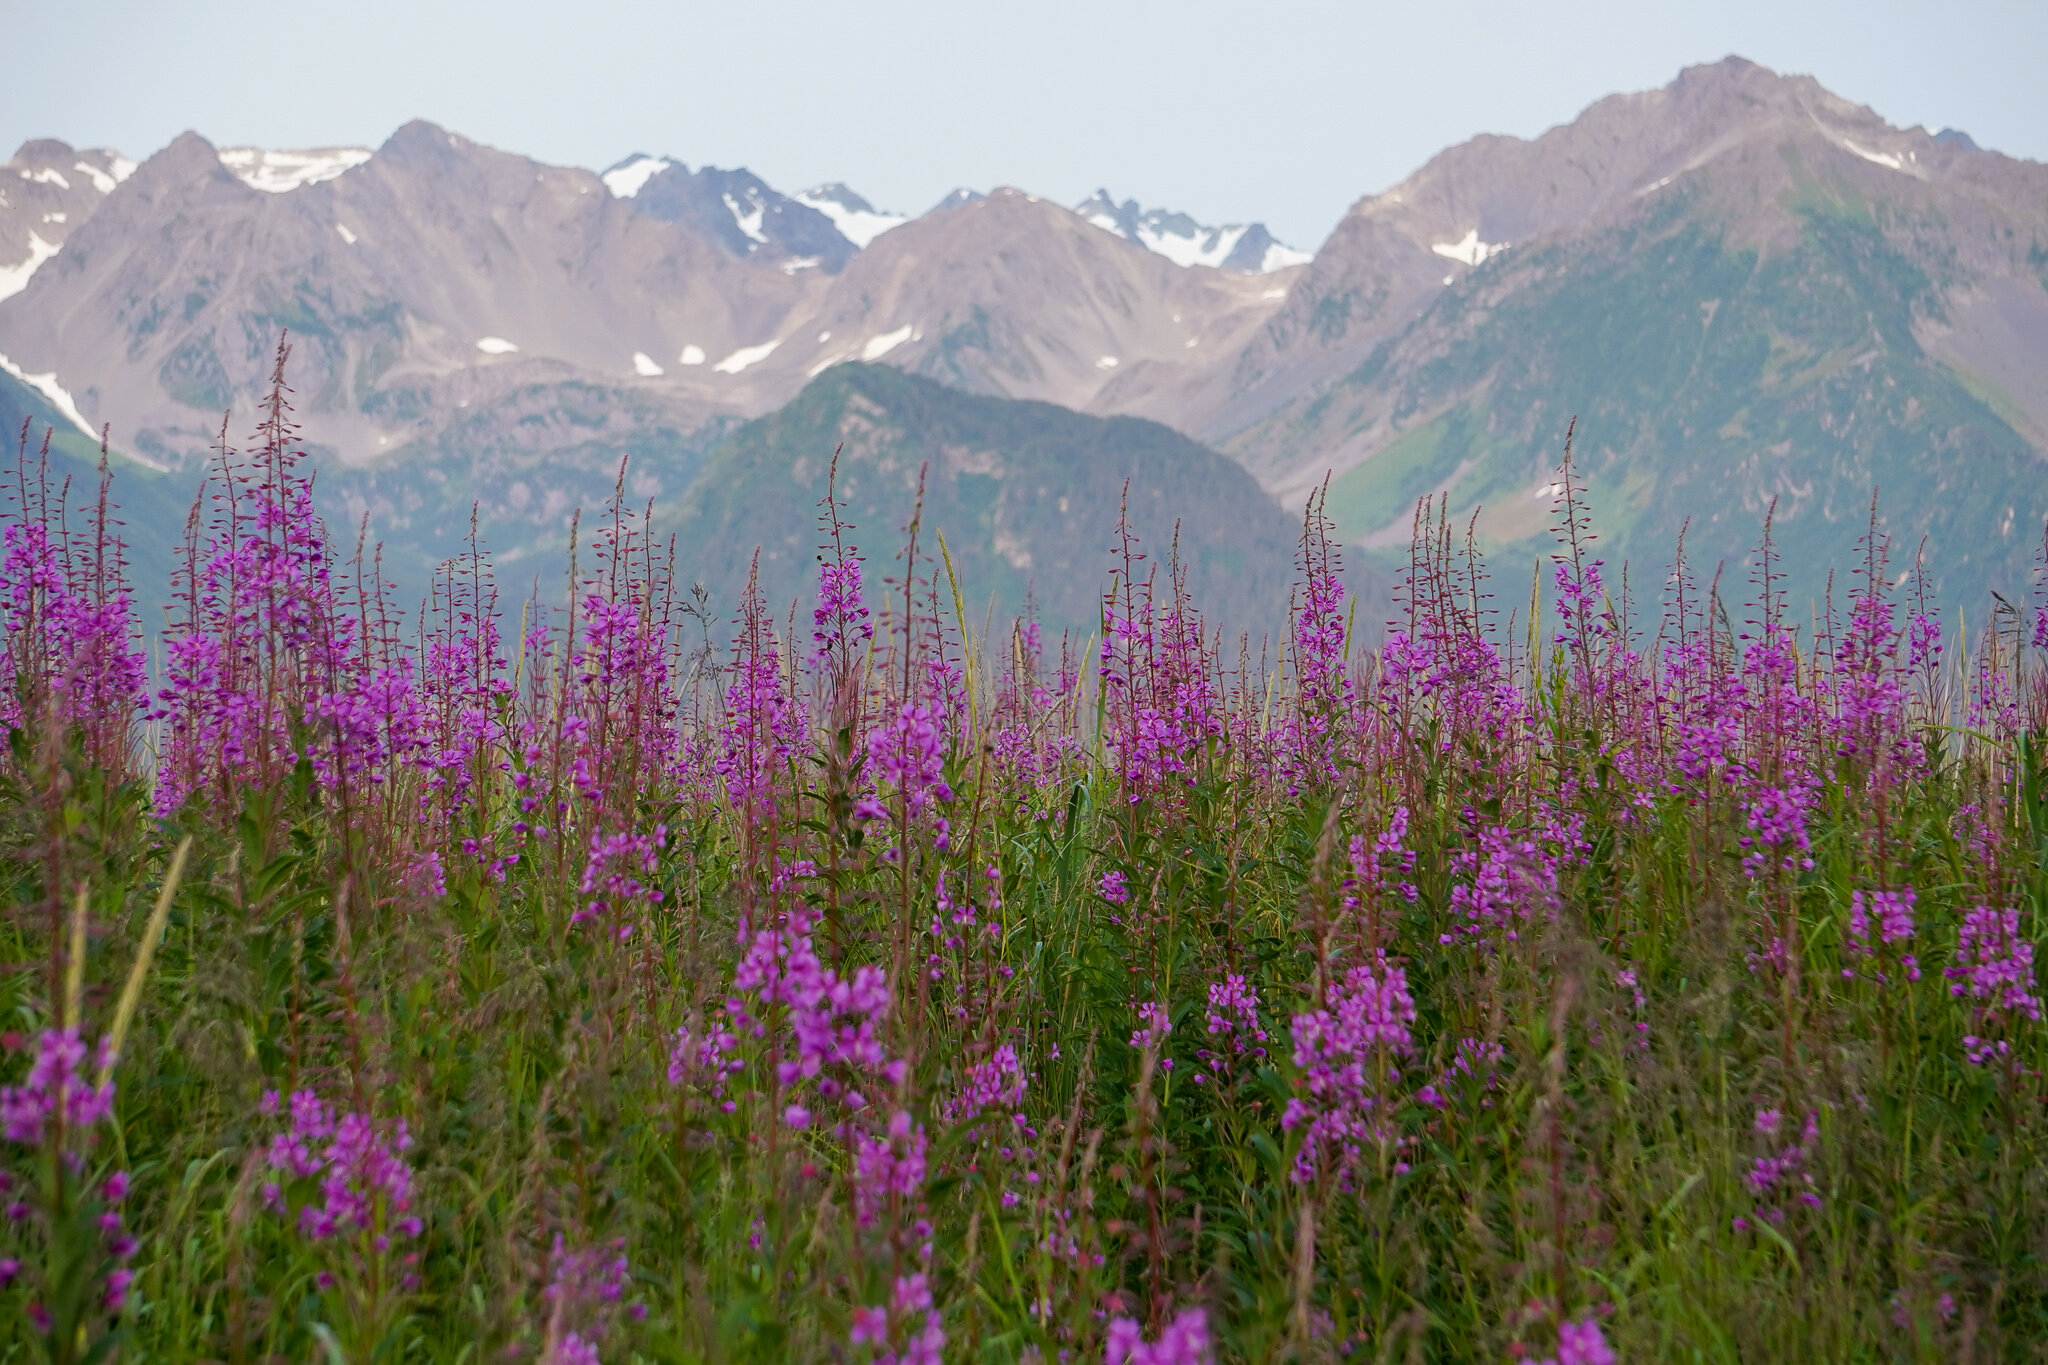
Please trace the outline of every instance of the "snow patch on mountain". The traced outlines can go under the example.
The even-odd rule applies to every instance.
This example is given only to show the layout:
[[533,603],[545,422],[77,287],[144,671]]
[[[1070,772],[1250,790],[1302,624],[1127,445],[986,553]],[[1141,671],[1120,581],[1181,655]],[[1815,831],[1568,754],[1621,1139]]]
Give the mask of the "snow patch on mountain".
[[1259,268],[1259,273],[1269,273],[1308,263],[1314,259],[1314,253],[1290,247],[1276,241],[1268,246]]
[[269,193],[285,193],[308,185],[331,180],[370,160],[373,154],[370,149],[349,147],[310,149],[266,149],[251,147],[219,148],[218,156],[222,164],[252,188]]
[[674,164],[667,160],[642,154],[636,154],[601,174],[600,178],[614,198],[634,198],[649,179]]
[[742,234],[755,243],[766,244],[769,239],[761,229],[767,207],[756,197],[748,195],[748,207],[743,209],[730,192],[722,195],[723,201],[733,217]]
[[1446,242],[1432,243],[1430,249],[1437,255],[1475,267],[1509,247],[1509,243],[1487,243],[1480,240],[1478,231],[1475,227],[1456,243]]
[[1195,265],[1218,267],[1227,259],[1245,233],[1247,227],[1239,225],[1205,231],[1184,232],[1161,229],[1146,223],[1138,229],[1136,240],[1142,245],[1184,267]]
[[502,355],[516,352],[520,349],[517,344],[495,335],[482,337],[475,344],[477,350],[488,355]]
[[715,372],[730,374],[737,374],[769,356],[781,344],[779,339],[757,345],[738,349],[713,366]]
[[59,384],[55,371],[37,374],[29,374],[4,354],[0,354],[0,369],[43,394],[59,412],[72,422],[87,436],[97,439],[100,434],[83,417],[69,392]]
[[631,358],[636,375],[643,377],[658,377],[665,373],[664,368],[645,352],[636,351]]
[[706,353],[700,346],[693,344],[686,344],[678,355],[678,363],[685,366],[698,366],[703,364],[707,358]]
[[1200,224],[1187,214],[1163,209],[1143,209],[1135,200],[1117,201],[1105,190],[1099,190],[1074,210],[1091,224],[1135,243],[1183,267],[1201,266],[1265,274],[1309,261],[1313,256],[1277,242],[1262,223],[1234,224],[1217,227]]
[[876,210],[872,204],[843,184],[835,182],[806,189],[793,196],[795,202],[806,205],[825,215],[856,248],[864,248],[881,234],[910,220],[907,216]]
[[101,156],[107,162],[103,168],[82,160],[74,163],[74,169],[86,175],[92,182],[96,190],[103,195],[108,193],[134,173],[138,166],[137,162],[105,149],[95,149],[85,154]]
[[59,246],[47,242],[31,230],[28,242],[28,256],[24,261],[12,266],[0,266],[0,299],[8,298],[24,289],[40,265],[58,253]]
[[861,360],[871,362],[878,360],[911,338],[915,329],[913,324],[906,324],[899,328],[872,338],[866,342],[861,351]]
[[1894,154],[1865,148],[1854,141],[1845,137],[1840,140],[1840,145],[1846,150],[1864,160],[1891,170],[1909,173],[1907,169],[1908,160],[1917,160],[1909,150],[1904,157]]

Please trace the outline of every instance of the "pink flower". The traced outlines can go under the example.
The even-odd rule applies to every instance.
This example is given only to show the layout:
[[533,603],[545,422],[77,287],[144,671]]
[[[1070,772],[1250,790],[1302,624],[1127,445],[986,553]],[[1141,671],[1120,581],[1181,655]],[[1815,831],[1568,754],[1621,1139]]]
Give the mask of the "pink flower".
[[1132,1318],[1114,1317],[1108,1327],[1103,1360],[1105,1365],[1208,1365],[1212,1358],[1204,1309],[1197,1307],[1184,1310],[1165,1326],[1154,1343],[1145,1342],[1141,1325]]
[[1558,1354],[1535,1363],[1537,1365],[1617,1365],[1618,1357],[1606,1342],[1597,1321],[1589,1317],[1577,1323],[1566,1322],[1559,1327]]
[[35,1060],[22,1086],[0,1088],[0,1136],[23,1145],[39,1145],[43,1139],[45,1125],[54,1118],[74,1133],[83,1134],[111,1112],[114,1090],[111,1082],[93,1087],[83,1073],[88,1048],[75,1029],[45,1030],[37,1040]]
[[1292,1019],[1293,1061],[1299,1072],[1295,1093],[1282,1116],[1282,1129],[1303,1131],[1292,1178],[1304,1184],[1332,1170],[1346,1180],[1360,1158],[1364,1142],[1389,1136],[1385,1122],[1376,1115],[1385,1105],[1383,1090],[1395,1077],[1393,1060],[1412,1048],[1409,1026],[1418,1016],[1403,970],[1380,953],[1374,967],[1354,967],[1329,988],[1325,1007],[1296,1014]]

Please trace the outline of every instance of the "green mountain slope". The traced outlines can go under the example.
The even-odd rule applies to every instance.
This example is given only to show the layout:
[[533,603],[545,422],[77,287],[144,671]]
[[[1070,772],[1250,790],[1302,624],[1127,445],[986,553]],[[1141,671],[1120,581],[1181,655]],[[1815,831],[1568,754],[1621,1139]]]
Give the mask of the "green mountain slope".
[[1994,389],[1928,355],[1915,332],[1942,319],[1938,259],[1924,264],[1896,243],[1912,229],[1842,184],[1801,175],[1779,204],[1784,230],[1757,241],[1696,195],[1673,193],[1649,211],[1600,231],[1491,260],[1331,388],[1270,418],[1256,439],[1333,446],[1365,440],[1378,448],[1335,480],[1329,502],[1346,538],[1398,561],[1416,497],[1446,491],[1457,519],[1477,508],[1484,542],[1519,564],[1549,551],[1550,482],[1569,419],[1578,417],[1578,465],[1590,483],[1604,557],[1633,564],[1638,591],[1656,584],[1688,517],[1688,555],[1708,574],[1721,561],[1729,601],[1747,600],[1746,561],[1771,502],[1795,602],[1819,597],[1828,567],[1849,565],[1875,489],[1904,567],[1922,540],[1944,602],[1980,603],[1987,588],[2023,589],[2048,511],[2048,469]]
[[673,521],[685,576],[702,580],[721,604],[738,600],[756,546],[766,599],[780,616],[796,601],[806,610],[815,591],[816,517],[835,449],[839,449],[838,492],[866,558],[871,602],[898,552],[924,467],[923,553],[936,557],[943,533],[971,620],[1021,611],[1029,595],[1048,628],[1092,629],[1097,623],[1125,481],[1130,482],[1129,516],[1146,552],[1162,563],[1176,531],[1194,597],[1212,621],[1268,630],[1283,618],[1297,526],[1231,461],[1163,426],[1137,419],[1088,417],[1053,405],[968,394],[885,367],[848,363],[828,370],[783,410],[740,427],[719,444]]
[[384,573],[397,587],[399,600],[412,605],[427,591],[436,565],[462,552],[475,508],[478,529],[511,589],[526,592],[534,572],[549,576],[544,588],[554,588],[574,515],[581,509],[586,524],[613,495],[622,461],[627,463],[629,500],[675,505],[702,468],[707,449],[734,424],[728,419],[682,430],[642,394],[619,387],[572,381],[526,386],[462,414],[444,428],[368,465],[326,464],[318,481],[318,503],[339,539],[350,541],[366,515],[370,537],[382,546]]
[[[198,479],[165,474],[117,453],[110,454],[110,495],[117,508],[118,534],[127,547],[130,584],[145,626],[160,618],[155,609],[168,600],[171,574]],[[83,526],[76,514],[88,511],[97,495],[99,448],[35,390],[0,371],[0,438],[6,442],[3,457],[10,471],[18,450],[34,469],[47,431],[49,438],[49,478],[54,491],[69,481],[68,506],[74,509],[73,526]]]

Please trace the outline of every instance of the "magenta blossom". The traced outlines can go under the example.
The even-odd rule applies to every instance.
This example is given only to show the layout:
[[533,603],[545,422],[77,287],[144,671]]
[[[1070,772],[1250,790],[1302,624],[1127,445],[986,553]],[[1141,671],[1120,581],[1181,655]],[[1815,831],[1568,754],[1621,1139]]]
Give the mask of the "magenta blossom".
[[1110,1320],[1103,1358],[1104,1365],[1209,1365],[1213,1358],[1204,1309],[1197,1307],[1181,1311],[1163,1328],[1157,1340],[1150,1343],[1145,1342],[1141,1324],[1131,1318],[1119,1317]]

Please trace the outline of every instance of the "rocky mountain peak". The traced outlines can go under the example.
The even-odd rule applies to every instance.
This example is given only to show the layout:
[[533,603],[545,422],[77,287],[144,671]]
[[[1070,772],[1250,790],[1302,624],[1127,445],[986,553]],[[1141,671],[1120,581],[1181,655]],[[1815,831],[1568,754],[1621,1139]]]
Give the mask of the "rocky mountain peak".
[[1075,207],[1075,212],[1095,225],[1164,256],[1181,266],[1199,265],[1255,273],[1268,273],[1308,262],[1312,255],[1277,242],[1262,223],[1205,226],[1186,213],[1157,208],[1146,210],[1134,198],[1118,203],[1106,189],[1100,189]]
[[271,193],[286,193],[304,186],[331,180],[370,160],[374,153],[369,148],[337,147],[302,149],[271,149],[245,146],[220,148],[218,154],[221,162],[252,188]]
[[56,255],[72,232],[96,211],[103,200],[137,168],[133,162],[108,149],[78,149],[57,139],[39,138],[25,141],[9,161],[0,165],[0,300],[21,292],[45,261]]
[[950,211],[980,201],[986,197],[982,192],[961,186],[953,190],[939,200],[926,211],[927,215]]
[[693,172],[682,160],[635,155],[605,173],[606,186],[636,213],[667,223],[686,223],[736,257],[772,259],[791,270],[818,269],[835,275],[858,248],[827,214],[809,203],[782,194],[746,168],[728,169],[706,166]]
[[866,199],[842,183],[832,182],[802,191],[794,196],[795,200],[824,214],[856,248],[864,248],[882,233],[909,221],[908,216],[878,210]]

